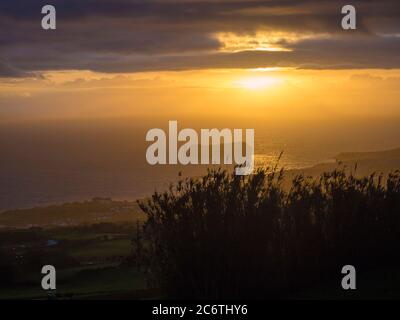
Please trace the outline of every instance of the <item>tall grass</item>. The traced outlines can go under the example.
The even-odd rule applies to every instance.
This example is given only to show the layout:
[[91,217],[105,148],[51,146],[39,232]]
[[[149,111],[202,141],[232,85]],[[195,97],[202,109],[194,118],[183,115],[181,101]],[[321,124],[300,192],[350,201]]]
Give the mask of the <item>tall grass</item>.
[[340,275],[341,266],[351,263],[361,270],[395,263],[400,256],[400,172],[394,172],[384,179],[380,176],[373,175],[363,178],[358,178],[341,170],[328,172],[315,179],[298,176],[294,178],[289,191],[283,191],[284,170],[259,169],[253,175],[246,177],[234,175],[222,170],[212,170],[200,179],[185,179],[161,193],[154,193],[150,199],[138,203],[148,217],[143,234],[145,241],[140,246],[140,260],[152,284],[162,288],[170,298],[260,298],[289,293]]

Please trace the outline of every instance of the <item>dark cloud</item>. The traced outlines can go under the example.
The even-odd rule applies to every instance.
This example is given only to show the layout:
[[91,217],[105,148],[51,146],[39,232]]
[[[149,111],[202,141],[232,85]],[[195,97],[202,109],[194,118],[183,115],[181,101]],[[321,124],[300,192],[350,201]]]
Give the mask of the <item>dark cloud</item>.
[[11,65],[6,63],[7,62],[0,61],[0,76],[5,77],[15,78],[26,77],[34,77],[35,75],[29,72],[25,72],[22,70],[16,68]]
[[[400,68],[398,55],[400,36],[400,0],[351,1],[357,8],[357,31],[343,31],[340,26],[341,16],[340,9],[346,1],[324,0],[305,1],[282,0],[251,1],[243,0],[181,0],[117,0],[113,1],[99,0],[55,0],[51,1],[29,0],[1,0],[0,8],[0,76],[20,76],[35,71],[70,69],[85,69],[109,72],[125,72],[149,70],[180,70],[198,68],[226,68],[268,66],[292,66],[306,68]],[[291,43],[282,38],[280,44],[294,51],[288,52],[256,52],[222,53],[218,51],[223,44],[215,38],[215,33],[228,32],[239,34],[254,34],[257,30],[288,32],[303,34],[326,35],[323,39],[316,37]],[[42,6],[51,3],[57,8],[57,31],[43,31],[40,26]]]

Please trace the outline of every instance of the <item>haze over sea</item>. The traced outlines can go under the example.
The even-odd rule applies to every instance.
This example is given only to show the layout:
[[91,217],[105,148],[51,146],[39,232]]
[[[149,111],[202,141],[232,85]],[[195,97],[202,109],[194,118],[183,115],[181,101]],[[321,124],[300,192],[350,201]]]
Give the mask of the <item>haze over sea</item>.
[[[145,134],[151,127],[163,127],[166,131],[167,121],[152,124],[127,119],[111,121],[71,121],[13,125],[2,124],[0,128],[0,152],[1,156],[0,177],[0,210],[38,206],[90,199],[94,197],[110,197],[114,199],[132,200],[151,194],[155,189],[162,190],[170,183],[179,179],[178,174],[181,170],[183,176],[198,176],[205,172],[206,166],[183,166],[163,165],[151,166],[146,163],[145,154],[146,149]],[[338,124],[335,128],[320,127],[316,122],[311,130],[303,125],[299,128],[259,124],[255,128],[255,154],[256,165],[274,165],[280,152],[284,152],[279,164],[288,169],[309,167],[322,162],[329,161],[337,154],[344,151],[360,151],[381,150],[398,147],[399,130],[395,122],[375,123],[355,122]],[[231,128],[251,128],[247,123],[234,123]],[[191,126],[188,122],[178,122],[179,129]],[[210,124],[207,128],[223,128],[227,125]],[[370,138],[365,140],[367,133]]]

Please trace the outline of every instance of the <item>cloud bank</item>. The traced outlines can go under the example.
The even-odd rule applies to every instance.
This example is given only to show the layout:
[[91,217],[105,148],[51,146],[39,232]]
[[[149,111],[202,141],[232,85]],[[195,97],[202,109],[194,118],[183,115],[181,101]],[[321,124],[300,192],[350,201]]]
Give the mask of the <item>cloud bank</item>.
[[[98,0],[55,0],[51,2],[57,8],[57,30],[47,31],[41,29],[41,7],[49,1],[29,0],[1,0],[0,5],[0,77],[24,77],[44,71],[74,69],[117,73],[125,72],[180,70],[216,68],[245,68],[285,66],[314,69],[400,68],[400,2],[396,0],[351,1],[357,10],[357,31],[344,31],[341,27],[341,7],[347,3],[343,1],[327,0],[304,1],[284,0],[249,1],[241,0],[116,0],[112,1]],[[242,37],[246,37],[246,45],[254,42],[255,46],[236,51],[226,50],[226,44],[219,34],[233,34],[240,43]],[[257,37],[261,33],[269,43],[282,49],[256,48]]]

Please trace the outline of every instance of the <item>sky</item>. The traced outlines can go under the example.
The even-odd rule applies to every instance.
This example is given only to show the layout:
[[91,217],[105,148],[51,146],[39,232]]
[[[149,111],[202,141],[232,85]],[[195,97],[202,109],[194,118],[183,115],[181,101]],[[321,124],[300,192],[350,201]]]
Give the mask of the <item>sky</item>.
[[342,30],[341,25],[341,8],[348,2],[331,0],[305,1],[283,0],[252,1],[232,0],[114,0],[51,0],[57,11],[57,30],[45,30],[41,29],[41,8],[49,1],[27,0],[1,0],[0,5],[0,122],[39,121],[61,119],[136,117],[150,119],[201,119],[205,122],[216,118],[229,123],[231,118],[242,120],[298,123],[303,121],[308,126],[319,121],[334,122],[343,119],[397,119],[400,115],[399,102],[400,66],[400,2],[395,0],[369,1],[351,1],[357,11],[357,30]]
[[[178,128],[255,129],[255,160],[270,165],[284,152],[280,164],[287,168],[299,168],[323,162],[344,151],[376,151],[400,147],[400,0],[343,1],[329,0],[207,0],[0,0],[0,205],[0,209],[83,199],[101,195],[117,197],[142,196],[165,182],[176,179],[179,168],[150,166],[146,163],[146,132],[154,128],[167,129],[169,120],[178,120]],[[356,8],[357,30],[343,30],[341,7],[351,3]],[[56,6],[57,30],[41,29],[42,5]],[[188,173],[197,176],[201,168],[197,166]]]

